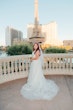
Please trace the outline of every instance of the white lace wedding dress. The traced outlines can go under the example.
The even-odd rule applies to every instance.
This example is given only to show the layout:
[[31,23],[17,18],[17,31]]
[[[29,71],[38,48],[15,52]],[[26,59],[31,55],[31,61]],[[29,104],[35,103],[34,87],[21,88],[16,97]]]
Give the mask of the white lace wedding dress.
[[[27,83],[22,86],[21,91],[22,96],[28,99],[33,100],[45,99],[50,100],[57,95],[57,94],[59,90],[58,86],[55,84],[55,82],[49,79],[46,79],[44,76],[42,66],[42,61],[41,56],[37,59],[39,60],[35,60],[31,62],[28,76]],[[33,53],[33,58],[35,55],[33,51]]]

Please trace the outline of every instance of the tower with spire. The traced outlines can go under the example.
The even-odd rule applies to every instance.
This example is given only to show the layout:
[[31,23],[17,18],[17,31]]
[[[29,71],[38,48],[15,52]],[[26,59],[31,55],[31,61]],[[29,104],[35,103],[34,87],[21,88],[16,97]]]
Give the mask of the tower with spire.
[[35,0],[34,5],[34,10],[35,8],[34,13],[34,25],[32,34],[30,38],[29,37],[30,42],[35,43],[33,42],[37,42],[41,43],[45,41],[45,36],[43,32],[42,34],[42,27],[39,23],[39,19],[38,6],[38,0]]
[[37,42],[42,43],[45,47],[49,45],[50,46],[62,46],[63,44],[63,42],[59,40],[61,39],[58,38],[58,34],[57,23],[54,21],[50,22],[46,24],[41,24],[43,25],[39,24],[39,20],[38,5],[38,0],[35,0],[34,5],[34,23],[32,24],[28,24],[27,27],[27,37],[29,42],[33,43]]

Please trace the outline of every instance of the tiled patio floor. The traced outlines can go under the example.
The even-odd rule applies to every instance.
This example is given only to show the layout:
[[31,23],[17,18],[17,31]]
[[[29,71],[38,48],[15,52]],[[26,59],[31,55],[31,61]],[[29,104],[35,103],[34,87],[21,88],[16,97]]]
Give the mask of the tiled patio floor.
[[63,76],[59,75],[61,76],[46,76],[46,78],[54,80],[56,83],[60,88],[60,90],[56,97],[52,100],[51,101],[43,100],[39,100],[31,101],[26,99],[21,96],[20,91],[20,90],[24,83],[26,83],[26,80],[28,79],[22,79],[14,81],[8,82],[4,84],[1,84],[0,87],[0,110],[73,110],[73,76],[65,76],[61,75]]

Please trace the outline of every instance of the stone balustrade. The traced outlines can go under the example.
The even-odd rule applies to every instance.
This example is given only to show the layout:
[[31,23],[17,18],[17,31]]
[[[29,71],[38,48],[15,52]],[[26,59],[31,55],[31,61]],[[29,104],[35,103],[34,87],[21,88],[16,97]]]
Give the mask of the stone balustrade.
[[[4,58],[0,58],[0,83],[2,83],[13,80],[23,78],[28,76],[28,74],[31,62],[30,59],[31,55],[20,55],[18,56],[11,56]],[[63,74],[61,75],[73,75],[73,54],[44,54],[44,63],[42,69],[43,67],[44,75],[57,75],[57,74],[59,75]],[[35,69],[35,73],[36,75],[36,71]]]

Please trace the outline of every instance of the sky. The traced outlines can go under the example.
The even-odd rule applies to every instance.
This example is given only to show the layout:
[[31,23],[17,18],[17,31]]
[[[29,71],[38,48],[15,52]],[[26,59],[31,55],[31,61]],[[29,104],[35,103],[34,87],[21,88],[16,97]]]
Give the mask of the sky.
[[[34,0],[0,0],[0,46],[3,45],[5,45],[5,30],[7,26],[10,26],[23,32],[23,37],[26,38],[27,38],[27,24],[34,23]],[[40,24],[46,24],[51,22],[52,21],[56,21],[58,26],[58,38],[63,41],[64,40],[73,40],[73,0],[38,0],[39,2],[39,20]]]

